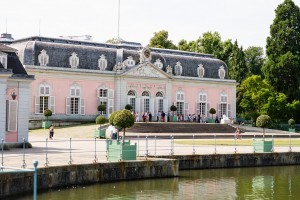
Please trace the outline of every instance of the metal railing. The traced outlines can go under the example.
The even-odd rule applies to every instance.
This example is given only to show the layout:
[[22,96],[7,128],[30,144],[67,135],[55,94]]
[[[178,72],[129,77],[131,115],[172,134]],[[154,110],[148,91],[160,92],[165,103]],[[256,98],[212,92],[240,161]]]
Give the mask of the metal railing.
[[[13,148],[9,150],[4,150],[4,146],[11,143],[5,143],[3,138],[1,144],[2,148],[1,155],[1,165],[18,167],[21,166],[24,170],[27,166],[26,163],[35,160],[39,160],[40,163],[44,163],[45,167],[49,166],[83,164],[102,162],[107,162],[107,154],[106,140],[104,139],[93,138],[87,139],[78,139],[68,138],[70,139],[42,140],[29,141],[33,148],[27,148],[27,140],[23,140],[22,148]],[[137,156],[146,158],[149,157],[167,156],[171,157],[175,155],[191,155],[224,154],[251,153],[257,153],[257,150],[254,149],[253,145],[243,145],[242,141],[247,139],[238,140],[235,136],[225,139],[217,135],[212,135],[205,139],[201,139],[197,138],[197,135],[189,135],[184,138],[186,139],[177,139],[176,136],[163,137],[157,136],[138,136],[130,139],[132,144],[137,143],[136,152]],[[289,137],[284,139],[272,137],[272,143],[273,145],[272,152],[300,152],[300,145],[293,142],[299,139],[293,139],[290,134]],[[276,146],[276,141],[280,139],[284,141],[284,143]],[[261,136],[254,136],[254,138],[248,140],[256,140],[261,139]],[[220,144],[221,140],[226,140],[228,144]],[[203,144],[203,140],[210,141],[206,144]],[[0,174],[4,170],[1,168]]]
[[[28,169],[12,167],[0,165],[1,172],[0,173],[0,174],[7,173],[26,173],[30,172],[33,173],[33,200],[36,200],[37,198],[37,171],[38,161],[36,160],[33,161],[34,168],[32,169]],[[6,170],[4,172],[4,169],[8,169]],[[2,143],[3,145],[3,142]]]

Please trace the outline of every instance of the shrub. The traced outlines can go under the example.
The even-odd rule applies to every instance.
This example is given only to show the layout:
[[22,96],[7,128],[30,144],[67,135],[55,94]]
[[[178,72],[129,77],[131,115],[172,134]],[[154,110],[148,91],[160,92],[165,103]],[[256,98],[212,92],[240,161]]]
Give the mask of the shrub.
[[43,113],[47,120],[48,122],[48,117],[52,116],[52,111],[49,109],[45,109],[44,112],[45,113]]
[[129,110],[124,109],[124,110],[117,111],[113,119],[113,124],[118,127],[123,128],[123,142],[124,144],[125,133],[125,129],[128,128],[132,127],[134,125],[135,119],[134,121],[134,116],[132,114]]
[[175,105],[171,105],[170,108],[170,109],[172,112],[177,111],[177,107]]
[[216,110],[214,108],[210,108],[209,113],[212,114],[212,118],[213,120],[213,115],[216,114]]
[[256,126],[263,128],[263,138],[265,134],[265,128],[268,128],[272,126],[272,122],[270,117],[267,115],[260,115],[256,120]]
[[289,129],[290,128],[294,128],[295,122],[296,121],[292,118],[288,120]]
[[100,104],[99,106],[98,104],[97,110],[101,112],[102,115],[102,112],[106,110],[106,105]]
[[132,105],[128,104],[125,106],[126,111],[127,110],[132,110],[133,109]]
[[99,128],[101,131],[101,124],[105,124],[106,122],[106,118],[103,116],[101,115],[97,117],[95,121],[96,121],[96,124],[99,124]]

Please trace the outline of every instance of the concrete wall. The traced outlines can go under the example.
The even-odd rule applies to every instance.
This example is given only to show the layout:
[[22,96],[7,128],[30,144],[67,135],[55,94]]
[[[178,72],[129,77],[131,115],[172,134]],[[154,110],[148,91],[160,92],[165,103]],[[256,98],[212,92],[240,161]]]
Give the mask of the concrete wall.
[[266,153],[244,154],[224,154],[202,155],[195,155],[177,156],[167,157],[170,158],[179,160],[179,170],[198,169],[222,168],[248,167],[270,166],[291,165],[300,165],[300,152],[288,152],[286,153]]
[[[150,178],[174,177],[179,175],[178,160],[163,159],[165,160],[157,159],[156,160],[138,161],[119,162],[87,164],[83,165],[74,165],[39,168],[38,171],[38,191],[45,189],[56,188],[62,188],[70,186],[97,183],[116,181]],[[12,195],[17,195],[26,192],[33,192],[33,173],[10,173],[2,174],[0,173],[0,199]]]

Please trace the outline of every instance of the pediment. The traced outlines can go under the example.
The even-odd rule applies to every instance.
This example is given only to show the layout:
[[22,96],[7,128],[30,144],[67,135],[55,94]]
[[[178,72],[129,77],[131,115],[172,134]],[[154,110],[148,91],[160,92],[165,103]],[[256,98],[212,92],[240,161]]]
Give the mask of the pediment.
[[169,78],[173,77],[171,76],[157,67],[151,63],[150,62],[146,62],[146,63],[141,64],[133,68],[122,74],[125,75],[133,76],[144,77],[161,78]]

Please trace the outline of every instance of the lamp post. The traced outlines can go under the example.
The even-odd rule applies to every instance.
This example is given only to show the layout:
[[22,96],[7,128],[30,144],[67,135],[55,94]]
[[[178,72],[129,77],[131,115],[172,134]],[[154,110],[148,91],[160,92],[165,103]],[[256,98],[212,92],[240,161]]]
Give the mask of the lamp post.
[[12,99],[15,100],[17,96],[16,92],[14,90],[11,95]]

